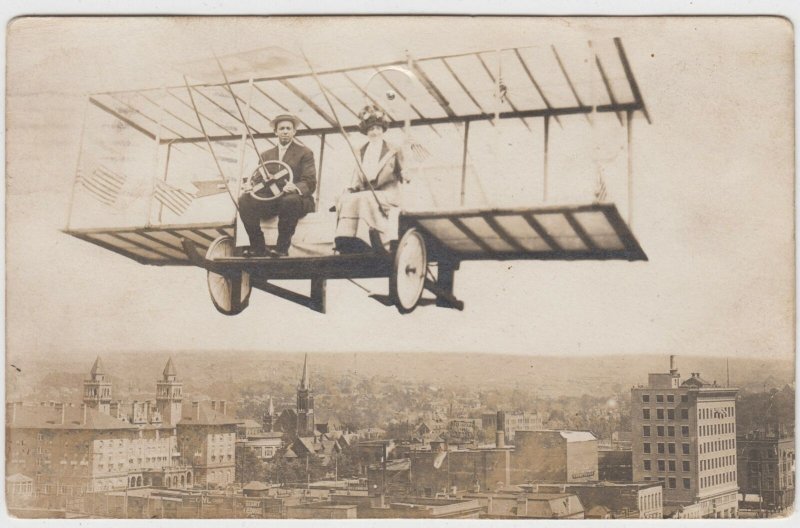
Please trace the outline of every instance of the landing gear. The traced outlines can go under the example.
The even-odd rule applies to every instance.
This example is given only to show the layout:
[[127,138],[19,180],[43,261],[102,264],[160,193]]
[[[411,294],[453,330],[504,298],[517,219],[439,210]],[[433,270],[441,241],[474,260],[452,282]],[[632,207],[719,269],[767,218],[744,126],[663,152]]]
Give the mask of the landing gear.
[[[228,315],[235,315],[242,312],[248,305],[251,291],[250,275],[247,271],[231,269],[221,273],[209,270],[207,274],[208,288],[215,308],[221,313]],[[212,260],[234,256],[235,244],[234,239],[229,236],[222,236],[212,242],[206,254],[206,260]]]
[[399,241],[395,252],[392,270],[390,276],[390,296],[399,312],[404,314],[413,311],[420,301],[425,285],[428,266],[427,253],[425,241],[420,232],[413,228],[405,232]]

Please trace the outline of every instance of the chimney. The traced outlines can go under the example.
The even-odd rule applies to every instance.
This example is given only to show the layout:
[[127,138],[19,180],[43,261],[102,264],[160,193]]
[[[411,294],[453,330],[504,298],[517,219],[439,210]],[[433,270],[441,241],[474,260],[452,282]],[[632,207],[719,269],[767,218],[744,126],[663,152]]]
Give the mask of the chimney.
[[673,375],[677,374],[676,357],[675,355],[670,355],[670,374],[674,374]]
[[65,407],[63,403],[57,403],[53,402],[53,406],[54,406],[57,412],[58,420],[57,424],[58,423],[63,425],[65,422]]
[[223,414],[221,415],[226,415],[226,400],[220,400],[219,403],[219,411]]
[[497,411],[496,424],[496,448],[505,448],[505,415],[504,411]]
[[87,405],[83,402],[81,405],[81,417],[82,415],[81,421],[81,425],[86,425],[87,421],[88,409]]
[[211,400],[211,408],[212,410],[216,410],[217,408],[217,401],[215,400]]
[[192,419],[196,421],[199,421],[200,417],[200,405],[199,401],[193,401],[192,404]]

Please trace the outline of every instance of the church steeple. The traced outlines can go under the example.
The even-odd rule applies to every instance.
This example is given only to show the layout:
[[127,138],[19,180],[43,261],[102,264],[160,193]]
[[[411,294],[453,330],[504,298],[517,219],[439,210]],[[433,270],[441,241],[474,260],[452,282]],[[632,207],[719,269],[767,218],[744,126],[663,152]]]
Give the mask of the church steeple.
[[177,371],[171,356],[167,362],[162,373],[162,379],[157,381],[156,394],[156,403],[158,411],[162,419],[162,423],[166,426],[175,426],[181,419],[182,397],[182,388],[183,384],[177,381]]
[[106,380],[104,367],[99,355],[98,355],[90,371],[90,379],[84,380],[83,402],[90,408],[106,414],[110,414],[111,394],[111,382]]
[[275,412],[274,408],[273,399],[270,394],[267,413],[263,415],[262,420],[262,427],[265,432],[273,432],[275,425]]
[[304,362],[301,380],[300,384],[299,389],[306,390],[311,390],[310,382],[310,378],[308,372],[307,353],[304,357]]
[[310,379],[307,354],[306,353],[304,360],[302,375],[297,392],[297,430],[296,432],[298,436],[313,436],[315,431],[314,402],[314,398]]

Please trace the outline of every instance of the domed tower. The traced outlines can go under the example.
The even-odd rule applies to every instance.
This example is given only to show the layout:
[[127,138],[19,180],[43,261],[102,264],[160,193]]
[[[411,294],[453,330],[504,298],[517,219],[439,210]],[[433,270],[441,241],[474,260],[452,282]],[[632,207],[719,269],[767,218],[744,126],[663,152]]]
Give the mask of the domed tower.
[[83,402],[90,408],[106,414],[110,414],[111,398],[111,382],[106,380],[106,373],[99,355],[96,359],[90,372],[90,379],[85,380],[83,386]]
[[177,372],[171,357],[170,357],[167,362],[163,371],[162,379],[157,381],[156,394],[156,404],[158,412],[161,417],[163,425],[168,426],[175,426],[181,420],[182,398],[182,390],[183,384],[177,381]]
[[304,359],[304,363],[301,381],[297,390],[297,436],[313,436],[315,430],[314,407],[314,399],[307,362],[307,353]]

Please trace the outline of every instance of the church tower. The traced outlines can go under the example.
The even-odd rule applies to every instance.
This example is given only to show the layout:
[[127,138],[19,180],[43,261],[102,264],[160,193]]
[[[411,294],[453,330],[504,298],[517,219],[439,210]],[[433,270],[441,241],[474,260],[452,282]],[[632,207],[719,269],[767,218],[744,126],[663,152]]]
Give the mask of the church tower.
[[90,372],[90,379],[84,381],[83,388],[83,402],[90,408],[106,414],[110,415],[111,399],[111,382],[106,380],[105,370],[99,355],[96,359]]
[[162,379],[157,381],[156,394],[156,401],[157,409],[165,426],[175,426],[181,420],[182,400],[182,390],[183,384],[177,381],[177,372],[171,357],[170,357],[167,362],[163,371]]
[[306,436],[313,436],[315,431],[314,404],[314,398],[310,380],[307,362],[307,354],[305,354],[302,376],[300,383],[297,390],[297,436],[305,437]]

